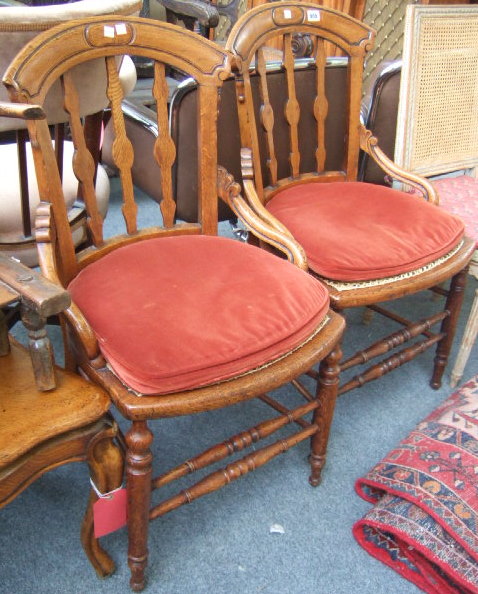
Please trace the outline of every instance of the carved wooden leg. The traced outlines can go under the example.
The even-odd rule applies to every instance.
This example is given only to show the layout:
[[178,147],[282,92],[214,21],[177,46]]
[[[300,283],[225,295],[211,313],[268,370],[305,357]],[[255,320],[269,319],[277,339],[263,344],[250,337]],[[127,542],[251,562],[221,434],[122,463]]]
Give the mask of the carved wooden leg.
[[434,362],[434,368],[432,378],[430,384],[433,389],[441,388],[442,378],[448,359],[455,333],[458,319],[463,301],[468,271],[467,267],[455,275],[451,281],[450,288],[445,308],[450,314],[442,321],[441,332],[446,335],[438,342],[436,354]]
[[[105,430],[95,435],[88,445],[87,458],[91,477],[98,490],[102,493],[107,493],[121,486],[124,468],[124,457],[122,451],[114,441],[118,433],[118,428],[114,420],[105,419]],[[81,530],[81,538],[84,549],[99,577],[104,577],[111,574],[115,568],[113,561],[94,536],[93,515],[93,505],[98,498],[95,492],[91,490],[89,499]]]
[[42,391],[52,390],[56,384],[53,362],[54,362],[53,351],[51,343],[46,331],[46,319],[39,315],[38,313],[22,304],[22,322],[28,331],[29,341],[29,350],[33,367],[37,388]]
[[311,474],[308,480],[312,486],[318,486],[321,481],[321,471],[325,464],[327,446],[338,390],[340,369],[339,364],[342,353],[339,345],[320,364],[316,395],[320,402],[320,406],[314,411],[313,422],[320,428],[313,436],[311,440],[311,451],[309,460],[311,467]]
[[152,455],[150,448],[153,436],[147,425],[146,421],[134,421],[126,436],[127,451],[126,456],[126,469],[128,496],[128,561],[131,572],[130,586],[135,591],[141,591],[145,585],[144,575],[147,563],[148,553],[147,544],[152,481]]
[[465,366],[467,362],[473,345],[478,335],[478,288],[475,293],[475,296],[468,320],[466,326],[463,337],[454,367],[451,374],[451,386],[454,387],[461,380]]

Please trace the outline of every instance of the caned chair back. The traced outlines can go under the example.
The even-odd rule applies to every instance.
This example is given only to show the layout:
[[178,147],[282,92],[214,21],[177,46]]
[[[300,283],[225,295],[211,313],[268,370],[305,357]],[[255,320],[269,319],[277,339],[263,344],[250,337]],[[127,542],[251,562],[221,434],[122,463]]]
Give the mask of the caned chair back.
[[[73,142],[75,147],[74,170],[79,182],[87,213],[87,224],[91,247],[76,256],[67,218],[60,179],[46,119],[31,120],[28,124],[32,144],[41,200],[36,226],[37,240],[44,270],[55,270],[63,284],[67,284],[90,261],[122,245],[161,234],[200,233],[215,234],[217,226],[217,190],[210,180],[216,178],[216,123],[219,86],[230,68],[227,54],[213,43],[190,32],[168,24],[136,17],[95,17],[57,27],[39,36],[19,54],[5,74],[4,80],[13,101],[42,105],[50,87],[60,78],[65,109],[68,113]],[[121,104],[123,93],[118,74],[122,55],[144,56],[153,60],[155,76],[153,90],[159,134],[153,150],[159,167],[158,182],[161,186],[163,199],[157,213],[158,225],[140,229],[131,172],[133,148],[126,134]],[[77,81],[70,71],[79,65],[100,58],[106,73],[106,92],[114,125],[113,158],[118,170],[122,189],[124,233],[116,238],[105,239],[104,220],[96,206],[93,159],[86,146],[79,107]],[[199,223],[187,225],[175,225],[175,203],[172,186],[172,175],[176,151],[168,126],[168,91],[165,74],[165,66],[171,66],[196,80],[198,87],[198,183]],[[190,49],[185,55],[184,46]]]
[[[279,188],[292,180],[297,183],[313,179],[317,181],[351,181],[356,179],[359,150],[359,124],[364,56],[373,44],[374,31],[368,26],[348,15],[307,2],[296,3],[282,2],[262,5],[248,12],[232,30],[226,45],[237,59],[237,93],[241,125],[242,145],[252,148],[255,182],[259,196],[265,201]],[[309,67],[315,70],[314,92],[298,99],[294,55],[295,44],[303,41],[305,35],[312,49]],[[327,58],[331,44],[339,49],[347,61],[347,81],[341,94],[327,92],[326,83]],[[270,92],[267,74],[268,63],[278,55],[271,56],[271,41],[279,50],[284,74],[284,97],[279,107],[277,95]],[[340,108],[344,111],[343,129],[340,134],[345,146],[339,163],[336,158],[337,130],[328,128],[328,114]],[[286,140],[288,148],[286,160],[278,158],[278,146],[277,129],[287,128]],[[311,159],[303,151],[305,138],[309,146],[312,137],[314,146]],[[252,72],[259,76],[258,94],[254,92],[251,82]],[[267,164],[265,174],[261,168],[261,162]],[[334,151],[327,149],[332,144]]]
[[406,13],[403,56],[395,149],[395,162],[409,170],[425,176],[431,176],[478,166],[478,6],[415,6],[409,5]]

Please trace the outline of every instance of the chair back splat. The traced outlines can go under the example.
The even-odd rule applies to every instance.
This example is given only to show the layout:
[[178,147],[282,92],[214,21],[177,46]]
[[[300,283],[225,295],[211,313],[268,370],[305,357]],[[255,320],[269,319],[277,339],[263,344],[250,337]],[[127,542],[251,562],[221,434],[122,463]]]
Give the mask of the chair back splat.
[[[357,123],[360,111],[362,74],[364,56],[373,43],[374,33],[368,26],[347,15],[310,4],[297,6],[287,2],[287,6],[269,9],[266,4],[254,11],[255,36],[249,35],[249,12],[231,32],[227,46],[236,56],[240,67],[237,88],[241,121],[246,121],[246,112],[252,127],[242,126],[243,146],[252,146],[256,189],[261,195],[266,187],[266,196],[276,188],[293,180],[296,184],[312,175],[324,182],[340,180],[355,181],[357,174],[357,161],[360,147]],[[294,48],[298,30],[312,40],[313,54],[309,59],[310,65],[316,69],[315,93],[297,98],[300,91],[296,85]],[[326,41],[330,41],[348,56],[348,79],[342,97],[332,97],[327,94],[325,73],[331,62],[326,51]],[[343,136],[345,144],[341,162],[331,161],[327,151],[327,143],[337,145],[336,137],[332,141],[327,133],[327,114],[337,100],[345,113]],[[268,64],[273,60],[282,60],[284,72],[284,86],[287,90],[282,111],[268,91]],[[289,146],[287,161],[278,159],[277,129],[288,128],[288,138],[281,137]],[[316,137],[315,150],[312,154],[303,151],[305,140],[312,135]],[[252,93],[251,73],[256,73],[261,79],[259,95]],[[273,41],[283,49],[272,53],[269,46]],[[259,129],[259,134],[250,134],[250,129]],[[262,170],[261,163],[267,163],[266,172]],[[263,148],[264,156],[258,149],[257,143]]]
[[[327,285],[332,306],[338,311],[363,305],[381,313],[403,328],[393,332],[377,343],[350,355],[341,365],[342,372],[364,364],[369,366],[350,378],[344,374],[339,393],[344,393],[392,371],[433,345],[438,345],[431,386],[439,388],[448,356],[463,295],[464,272],[473,252],[473,241],[465,237],[463,221],[436,207],[436,192],[428,180],[402,169],[383,153],[376,138],[360,122],[363,64],[376,35],[370,27],[346,14],[309,2],[294,3],[286,1],[267,3],[250,10],[237,21],[228,38],[226,48],[235,56],[234,71],[243,160],[242,174],[246,201],[262,220],[290,235],[304,248],[310,273]],[[414,321],[408,319],[399,299],[428,288],[443,294],[443,290],[436,286],[451,279],[451,289],[444,308]],[[415,194],[358,181],[358,163],[361,150],[388,176],[416,190]],[[315,87],[299,94],[298,63],[294,58],[294,43],[308,35],[312,49],[308,68],[315,71]],[[340,92],[332,92],[329,82],[331,56],[341,52],[347,65],[347,79]],[[271,62],[282,63],[283,95],[271,93],[269,70]],[[378,303],[395,300],[391,311]],[[429,327],[441,322],[439,332],[431,333]],[[342,108],[342,130],[336,126]],[[371,365],[372,360],[388,353],[387,357]],[[251,84],[254,78],[260,78],[259,85]]]
[[[126,470],[128,497],[128,531],[131,586],[136,592],[144,587],[147,558],[148,521],[223,486],[304,440],[310,440],[310,484],[319,484],[337,391],[340,351],[337,345],[345,325],[341,316],[330,310],[327,289],[303,269],[308,267],[302,247],[287,233],[265,221],[248,207],[230,173],[217,166],[217,120],[219,91],[230,70],[230,55],[211,41],[176,26],[137,17],[78,20],[40,35],[14,59],[4,78],[17,111],[32,118],[28,123],[41,199],[35,222],[37,244],[43,274],[69,291],[73,303],[63,314],[71,365],[107,391],[120,413],[131,422],[126,437]],[[154,443],[148,420],[185,415],[224,408],[256,397],[276,411],[271,419],[251,421],[248,428],[202,452],[190,452],[187,461],[152,477]],[[96,207],[93,160],[85,143],[75,77],[71,69],[92,59],[101,60],[106,73],[106,90],[114,133],[111,150],[121,192],[121,220],[104,219]],[[142,56],[154,64],[153,100],[158,131],[152,150],[157,169],[160,203],[139,196],[134,187],[131,170],[135,155],[122,110],[123,93],[117,71],[123,55]],[[194,190],[198,215],[192,223],[176,220],[175,170],[177,149],[169,127],[165,72],[171,67],[196,81],[197,119],[192,137],[197,142]],[[62,195],[60,178],[48,127],[41,112],[48,88],[60,80],[75,150],[73,164],[85,204],[90,245],[76,252]],[[257,225],[257,234],[285,255],[285,260],[254,246],[217,235],[218,199]],[[199,479],[188,488],[151,506],[152,491],[244,450],[255,443],[254,451]],[[318,387],[311,393],[298,377],[320,362]],[[269,392],[290,382],[300,389],[285,392],[292,398],[283,403]],[[291,425],[289,434],[261,446],[256,443]],[[234,418],[238,406],[226,411]]]

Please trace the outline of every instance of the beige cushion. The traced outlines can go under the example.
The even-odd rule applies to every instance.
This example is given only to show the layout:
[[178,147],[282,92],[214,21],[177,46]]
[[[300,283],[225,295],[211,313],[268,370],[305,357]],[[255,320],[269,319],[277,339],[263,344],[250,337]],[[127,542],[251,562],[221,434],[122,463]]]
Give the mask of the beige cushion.
[[[1,210],[0,225],[0,236],[1,250],[20,259],[26,266],[35,266],[37,262],[36,246],[29,244],[23,246],[19,243],[24,241],[22,226],[19,177],[18,172],[17,149],[16,144],[0,145],[0,177],[2,184],[0,195],[0,206]],[[73,173],[71,166],[73,151],[73,146],[71,142],[64,142],[64,162],[63,185],[64,194],[68,209],[72,208],[76,199],[78,187],[78,182]],[[39,196],[30,144],[27,142],[27,162],[31,220],[34,221],[35,214],[39,201]],[[110,186],[108,177],[103,167],[99,165],[97,176],[96,188],[99,210],[105,216],[108,205]],[[75,234],[75,243],[80,243],[84,236],[83,230],[79,229]],[[4,244],[13,244],[10,248]]]
[[[62,22],[66,22],[76,18],[98,15],[117,14],[126,15],[138,13],[142,4],[141,0],[81,0],[71,4],[43,6],[39,7],[0,7],[0,72],[3,73],[12,60],[23,46],[40,32]],[[77,66],[74,76],[79,89],[81,89],[80,108],[82,115],[91,114],[102,110],[108,103],[105,95],[106,77],[104,61],[100,60]],[[59,89],[59,83],[55,83],[49,93],[45,103],[48,120],[51,124],[66,121],[67,117],[62,107]],[[0,132],[27,127],[21,119],[0,118]],[[4,86],[0,84],[0,101],[9,101],[8,93]]]

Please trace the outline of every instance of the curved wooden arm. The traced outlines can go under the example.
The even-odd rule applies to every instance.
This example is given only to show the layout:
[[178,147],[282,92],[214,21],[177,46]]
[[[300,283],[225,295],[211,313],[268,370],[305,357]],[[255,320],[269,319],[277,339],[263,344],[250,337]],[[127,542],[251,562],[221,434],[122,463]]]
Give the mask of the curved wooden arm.
[[[218,167],[218,196],[227,203],[236,215],[244,224],[248,230],[261,240],[265,242],[284,253],[290,262],[304,270],[308,269],[307,259],[304,251],[300,244],[294,240],[290,233],[284,233],[270,225],[252,209],[240,194],[240,185],[235,182],[233,176],[226,171],[223,167]],[[249,186],[249,193],[254,192],[253,188],[253,184],[251,180],[245,180],[245,184]]]
[[27,104],[5,102],[0,100],[0,116],[4,117],[19,118],[28,120],[45,119],[45,114],[43,110],[40,106]]
[[64,311],[63,314],[67,320],[70,328],[75,334],[79,343],[83,346],[84,350],[90,361],[95,360],[100,355],[100,351],[97,339],[86,319],[79,308],[73,302],[69,308]]
[[241,148],[241,172],[243,180],[244,190],[249,205],[254,211],[258,217],[262,219],[268,226],[272,227],[281,233],[292,238],[292,235],[286,227],[264,207],[264,205],[259,197],[255,188],[254,177],[254,172],[252,154],[251,148]]
[[364,126],[360,126],[360,143],[361,149],[371,156],[381,169],[393,178],[399,181],[411,186],[420,192],[428,202],[438,205],[439,199],[436,191],[433,186],[427,179],[404,170],[391,160],[387,156],[378,146],[378,139],[374,137],[371,131],[366,129]]
[[44,276],[20,263],[19,261],[0,253],[0,283],[4,283],[7,287],[18,295],[19,299],[41,316],[46,318],[59,313],[69,306],[71,300],[69,294],[60,286],[56,283],[52,282]]
[[[52,240],[55,229],[51,212],[51,204],[40,201],[37,211],[35,225],[35,236],[38,250],[39,262],[43,275],[53,283],[59,287],[63,287],[64,284],[59,277],[55,265],[55,258]],[[69,326],[77,337],[78,342],[82,344],[87,355],[90,360],[96,359],[100,353],[98,342],[94,333],[80,309],[72,302],[69,307],[62,312],[62,314],[68,322]]]

